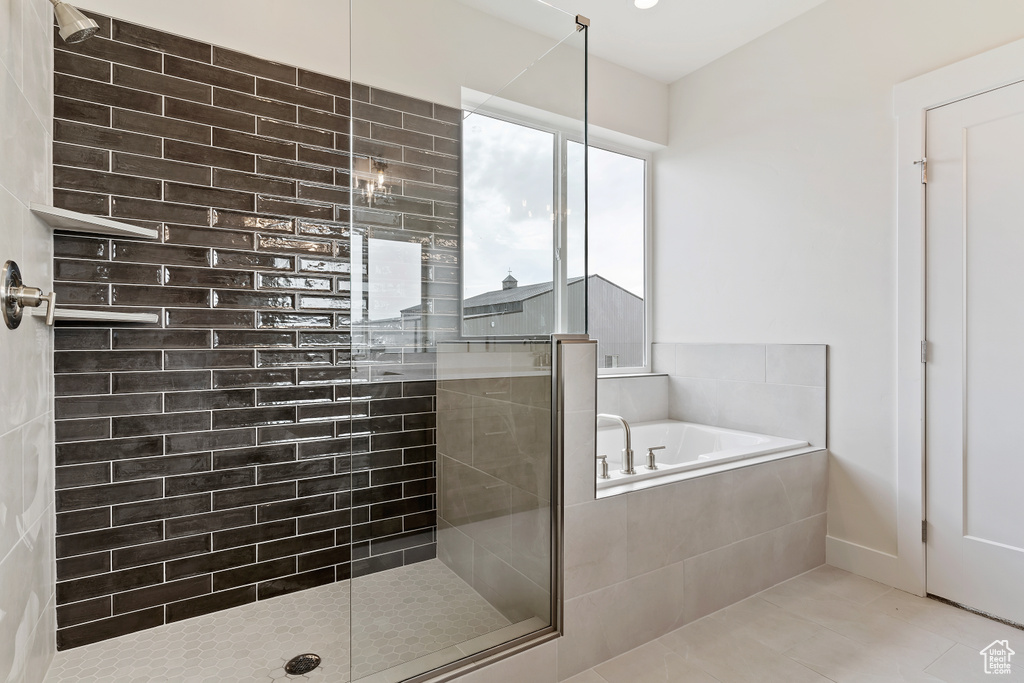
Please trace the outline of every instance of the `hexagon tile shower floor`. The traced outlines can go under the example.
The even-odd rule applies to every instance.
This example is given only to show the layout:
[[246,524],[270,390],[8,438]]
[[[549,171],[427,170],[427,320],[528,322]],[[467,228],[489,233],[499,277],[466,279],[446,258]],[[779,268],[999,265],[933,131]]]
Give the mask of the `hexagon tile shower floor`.
[[[113,671],[119,683],[226,683],[281,680],[349,682],[350,644],[355,657],[351,662],[352,678],[356,680],[509,626],[510,622],[437,559],[259,602],[58,653],[46,681],[50,683],[100,683],[110,680]],[[323,664],[303,676],[289,676],[283,669],[292,656],[313,652],[323,657]]]

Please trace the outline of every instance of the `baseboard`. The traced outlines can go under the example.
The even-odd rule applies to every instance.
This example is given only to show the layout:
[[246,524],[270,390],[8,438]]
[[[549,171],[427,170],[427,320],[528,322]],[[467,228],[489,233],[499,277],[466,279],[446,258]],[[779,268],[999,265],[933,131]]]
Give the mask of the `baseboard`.
[[835,537],[826,536],[826,563],[830,565],[893,587],[898,585],[899,565],[897,556],[886,553]]

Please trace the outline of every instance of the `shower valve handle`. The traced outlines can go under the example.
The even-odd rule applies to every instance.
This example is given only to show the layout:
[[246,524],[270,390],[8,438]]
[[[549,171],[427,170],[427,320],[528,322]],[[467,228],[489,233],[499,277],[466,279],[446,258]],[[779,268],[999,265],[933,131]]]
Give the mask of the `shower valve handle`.
[[54,322],[54,318],[56,302],[56,292],[51,292],[45,295],[41,289],[24,285],[19,267],[14,261],[7,261],[3,267],[0,279],[0,305],[5,323],[11,329],[16,329],[20,324],[25,308],[41,306],[43,302],[47,302],[46,324],[52,326]]
[[52,326],[54,323],[54,318],[56,302],[56,293],[52,292],[44,295],[41,289],[30,287],[22,287],[20,292],[14,294],[18,299],[21,305],[25,307],[39,307],[43,302],[47,302],[47,309],[45,321],[47,325]]
[[45,319],[45,324],[52,327],[54,325],[56,301],[57,297],[55,291],[52,291],[44,297],[47,302],[47,311]]

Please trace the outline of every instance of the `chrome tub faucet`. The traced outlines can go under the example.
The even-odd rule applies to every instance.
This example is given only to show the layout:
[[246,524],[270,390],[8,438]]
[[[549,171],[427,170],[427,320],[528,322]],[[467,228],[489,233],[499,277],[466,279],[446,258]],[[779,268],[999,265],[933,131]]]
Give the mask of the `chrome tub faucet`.
[[634,454],[632,448],[630,428],[628,423],[623,417],[609,414],[598,414],[597,419],[598,423],[602,420],[618,422],[622,426],[624,433],[624,439],[625,447],[622,452],[622,468],[621,473],[629,475],[633,475],[637,473],[634,467]]

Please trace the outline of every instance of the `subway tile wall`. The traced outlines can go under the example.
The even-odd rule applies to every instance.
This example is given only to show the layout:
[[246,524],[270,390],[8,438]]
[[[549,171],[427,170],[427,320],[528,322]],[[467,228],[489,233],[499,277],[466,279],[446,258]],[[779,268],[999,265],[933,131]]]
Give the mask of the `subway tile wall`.
[[[103,29],[97,37],[76,46],[57,41],[54,53],[54,205],[158,229],[159,241],[57,235],[54,244],[55,286],[61,305],[160,314],[158,325],[63,325],[55,333],[58,647],[66,648],[436,556],[435,344],[456,331],[460,111],[261,59],[94,14]],[[373,245],[402,242],[422,272],[417,306],[380,323],[365,323],[391,265]],[[354,186],[383,170],[390,194],[369,199]]]

